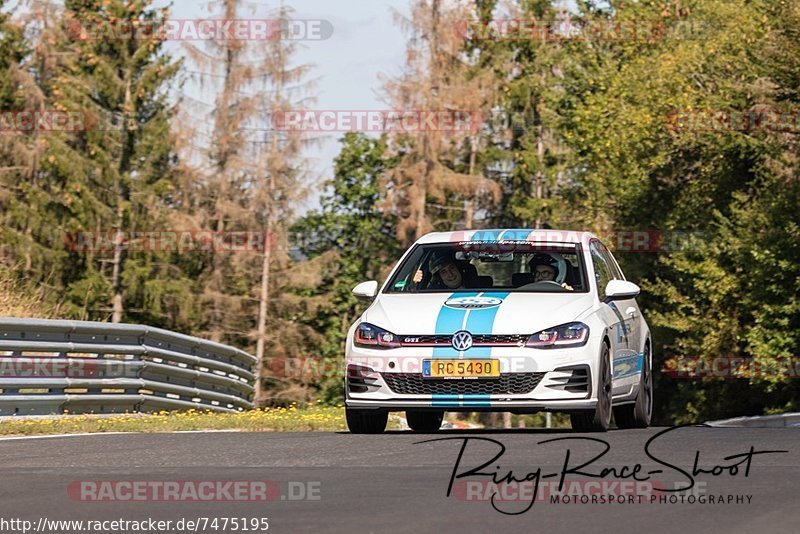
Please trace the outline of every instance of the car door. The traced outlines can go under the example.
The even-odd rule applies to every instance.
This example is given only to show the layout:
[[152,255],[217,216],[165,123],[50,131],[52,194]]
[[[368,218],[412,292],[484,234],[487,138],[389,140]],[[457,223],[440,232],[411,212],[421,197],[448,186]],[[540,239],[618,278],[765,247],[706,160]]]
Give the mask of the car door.
[[[627,347],[616,361],[613,371],[614,381],[614,394],[627,394],[630,390],[631,386],[637,382],[642,363],[639,356],[639,349],[641,345],[641,313],[635,298],[614,301],[615,308],[621,313],[622,318],[620,322],[618,336],[624,336]],[[611,270],[612,279],[626,280],[618,264],[612,254],[602,243],[597,242],[597,251],[604,257]]]
[[[641,313],[635,298],[620,301],[620,309],[622,309],[627,331],[629,336],[630,349],[637,354],[642,342]],[[618,264],[610,251],[600,243],[599,246],[601,252],[603,253],[612,269],[612,273],[615,279],[622,280],[626,280]]]
[[593,265],[601,307],[600,311],[601,317],[609,329],[608,332],[611,343],[612,367],[612,395],[624,393],[627,388],[623,382],[618,380],[626,363],[626,358],[629,358],[631,353],[628,329],[623,312],[628,301],[619,301],[605,302],[605,290],[607,283],[615,277],[615,273],[612,267],[613,263],[602,251],[606,248],[597,240],[592,240],[589,245],[589,250]]

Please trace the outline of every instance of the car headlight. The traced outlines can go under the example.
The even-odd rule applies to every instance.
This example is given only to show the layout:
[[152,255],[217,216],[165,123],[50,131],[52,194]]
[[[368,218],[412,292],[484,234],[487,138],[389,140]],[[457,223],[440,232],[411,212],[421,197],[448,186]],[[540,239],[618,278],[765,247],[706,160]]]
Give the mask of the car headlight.
[[401,345],[398,337],[392,333],[368,323],[360,323],[356,330],[354,340],[354,344],[359,347],[378,348],[393,348],[400,347]]
[[586,324],[579,322],[573,322],[537,332],[530,336],[526,344],[527,347],[534,348],[559,348],[583,346],[587,343],[589,335],[589,328]]

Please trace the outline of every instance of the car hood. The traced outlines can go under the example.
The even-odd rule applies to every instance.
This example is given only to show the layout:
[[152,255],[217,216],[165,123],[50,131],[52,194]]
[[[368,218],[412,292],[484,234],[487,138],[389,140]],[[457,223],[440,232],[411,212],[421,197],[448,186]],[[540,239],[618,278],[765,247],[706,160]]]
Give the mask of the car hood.
[[[399,335],[451,334],[463,329],[475,334],[531,334],[543,329],[582,319],[593,306],[593,293],[430,293],[426,294],[380,294],[374,303],[364,314],[364,320]],[[454,298],[475,296],[492,299],[488,303],[498,305],[484,308],[469,309],[447,306],[446,302],[452,303]]]

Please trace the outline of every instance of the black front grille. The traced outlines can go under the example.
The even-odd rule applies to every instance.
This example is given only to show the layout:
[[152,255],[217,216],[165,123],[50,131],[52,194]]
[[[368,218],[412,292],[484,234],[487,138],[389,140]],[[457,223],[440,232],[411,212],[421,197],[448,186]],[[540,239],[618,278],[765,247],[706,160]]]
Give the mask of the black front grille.
[[514,373],[504,374],[496,379],[466,379],[454,380],[432,379],[423,379],[421,374],[405,373],[383,373],[382,377],[393,392],[403,395],[465,394],[484,394],[495,395],[512,394],[516,395],[527,394],[533,391],[543,378],[545,373]]
[[517,334],[513,335],[473,335],[473,344],[483,345],[484,344],[517,344],[524,345],[527,340],[530,336]]
[[[510,345],[524,345],[529,337],[528,335],[512,334],[514,335],[473,334],[473,346]],[[421,335],[417,336],[400,336],[400,341],[403,346],[443,346],[450,345],[452,341],[452,335]]]
[[419,336],[400,336],[401,345],[417,346],[422,345],[446,345],[451,343],[452,335],[421,335]]

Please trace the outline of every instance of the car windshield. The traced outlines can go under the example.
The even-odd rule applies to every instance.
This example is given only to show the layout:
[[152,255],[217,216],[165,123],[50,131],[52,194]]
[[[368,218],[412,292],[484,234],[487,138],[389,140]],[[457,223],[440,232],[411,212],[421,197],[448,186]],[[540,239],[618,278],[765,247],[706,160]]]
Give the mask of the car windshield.
[[417,245],[405,259],[385,289],[386,293],[415,293],[469,291],[539,292],[586,292],[588,288],[579,246],[575,244],[531,242],[523,241],[467,241],[424,245]]

